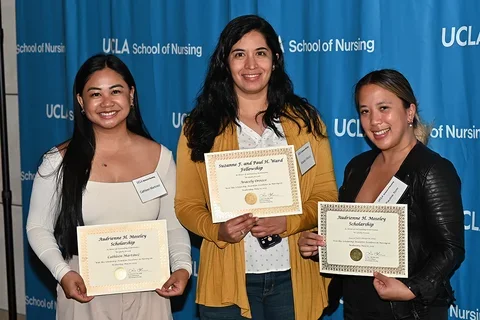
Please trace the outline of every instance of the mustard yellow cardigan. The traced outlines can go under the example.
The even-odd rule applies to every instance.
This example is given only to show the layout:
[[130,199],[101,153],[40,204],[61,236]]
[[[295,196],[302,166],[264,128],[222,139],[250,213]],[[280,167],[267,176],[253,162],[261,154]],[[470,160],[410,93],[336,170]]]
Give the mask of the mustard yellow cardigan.
[[[189,230],[203,238],[200,253],[200,262],[196,296],[196,303],[213,307],[229,306],[234,304],[240,307],[242,316],[252,318],[246,290],[244,241],[232,244],[218,240],[219,224],[212,223],[205,162],[192,162],[183,129],[178,144],[177,157],[177,187],[175,201],[175,211],[180,222]],[[337,188],[334,173],[329,142],[327,138],[316,138],[303,129],[300,133],[296,124],[290,120],[282,117],[281,121],[288,144],[293,145],[296,151],[309,141],[317,164],[300,178],[300,185],[303,209],[303,214],[287,216],[287,230],[281,237],[288,236],[294,301],[295,318],[301,320],[317,320],[327,305],[327,287],[330,280],[319,275],[319,264],[311,260],[302,258],[299,252],[297,242],[302,231],[309,230],[317,226],[317,202],[322,201],[337,201]],[[236,127],[232,125],[215,139],[211,152],[239,150]]]

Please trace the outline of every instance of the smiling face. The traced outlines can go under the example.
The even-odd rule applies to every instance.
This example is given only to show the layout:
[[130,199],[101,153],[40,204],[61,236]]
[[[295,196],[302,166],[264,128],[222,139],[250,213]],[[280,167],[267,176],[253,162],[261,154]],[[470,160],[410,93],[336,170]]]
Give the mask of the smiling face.
[[85,112],[85,116],[91,121],[94,129],[109,129],[116,128],[120,126],[126,126],[126,119],[130,111],[130,108],[133,104],[134,88],[129,88],[127,84],[123,79],[121,75],[109,68],[104,69],[94,72],[86,83],[81,95],[77,94],[77,99],[80,105]]
[[369,84],[364,86],[359,90],[358,97],[358,102],[361,124],[365,133],[370,140],[378,148],[383,151],[399,148],[400,149],[406,146],[416,139],[412,127],[409,126],[413,121],[416,110],[416,106],[412,104],[407,108],[405,108],[403,101],[392,92],[374,84]]
[[235,91],[237,95],[251,95],[266,94],[268,89],[268,83],[271,77],[273,62],[271,49],[269,48],[263,35],[257,31],[251,31],[243,36],[231,49],[228,59],[229,68],[233,79]]

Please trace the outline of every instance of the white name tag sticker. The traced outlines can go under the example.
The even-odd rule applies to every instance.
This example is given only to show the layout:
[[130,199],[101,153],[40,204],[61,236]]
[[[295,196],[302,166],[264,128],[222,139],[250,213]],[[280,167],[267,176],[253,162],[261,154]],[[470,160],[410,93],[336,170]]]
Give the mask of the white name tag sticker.
[[142,202],[144,203],[156,198],[160,197],[166,194],[167,192],[157,172],[152,173],[136,179],[132,181],[133,184]]
[[297,160],[300,168],[301,174],[303,175],[316,164],[310,143],[311,142],[308,142],[305,144],[296,151]]
[[402,196],[408,187],[409,186],[394,176],[392,178],[386,186],[382,191],[375,201],[375,203],[392,204],[396,204]]

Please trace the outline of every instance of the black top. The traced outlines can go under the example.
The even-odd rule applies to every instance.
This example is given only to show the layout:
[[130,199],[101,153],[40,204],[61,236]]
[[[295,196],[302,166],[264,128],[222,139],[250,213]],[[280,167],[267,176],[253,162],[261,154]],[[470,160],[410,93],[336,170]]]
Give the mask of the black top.
[[[405,159],[395,176],[409,186],[397,203],[408,204],[409,279],[398,279],[405,283],[416,296],[414,300],[407,302],[389,302],[380,299],[373,285],[373,277],[342,276],[345,312],[355,312],[364,316],[360,319],[392,319],[394,314],[398,318],[414,315],[418,319],[427,314],[429,306],[448,306],[455,300],[449,279],[464,259],[464,217],[461,196],[461,182],[452,163],[418,142]],[[345,168],[344,181],[339,193],[339,202],[354,202],[356,197],[368,175],[371,165],[380,151],[372,150],[354,157]]]

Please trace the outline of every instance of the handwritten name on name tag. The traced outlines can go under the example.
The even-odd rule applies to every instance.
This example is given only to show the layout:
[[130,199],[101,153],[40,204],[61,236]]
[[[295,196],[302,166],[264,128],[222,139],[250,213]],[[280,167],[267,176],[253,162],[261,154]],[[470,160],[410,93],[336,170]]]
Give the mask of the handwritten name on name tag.
[[166,194],[167,192],[157,172],[152,173],[136,179],[132,181],[133,184],[142,202],[144,203],[156,198],[160,197]]

